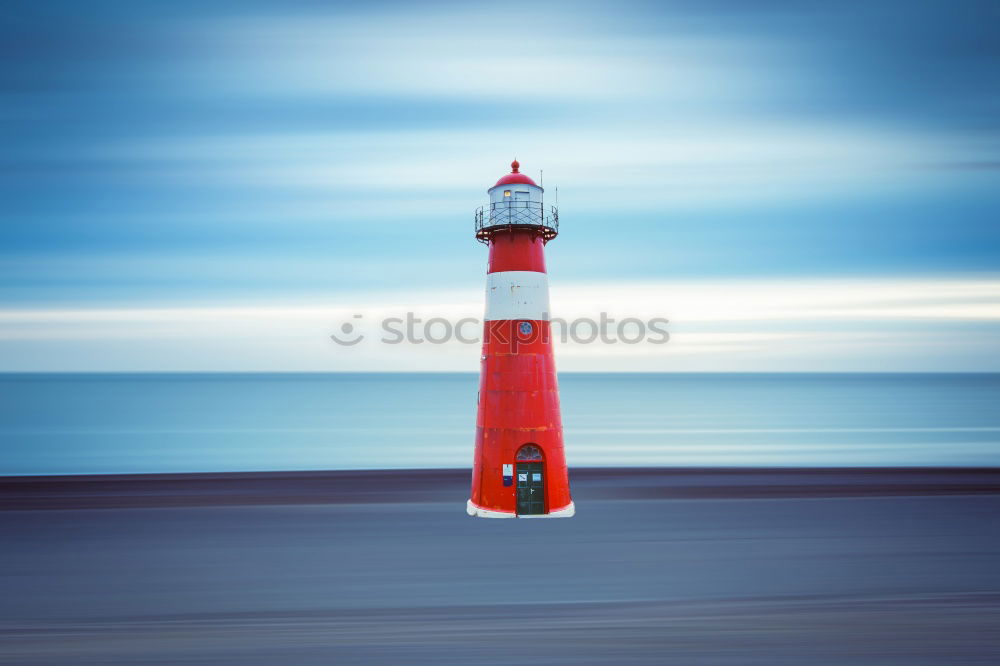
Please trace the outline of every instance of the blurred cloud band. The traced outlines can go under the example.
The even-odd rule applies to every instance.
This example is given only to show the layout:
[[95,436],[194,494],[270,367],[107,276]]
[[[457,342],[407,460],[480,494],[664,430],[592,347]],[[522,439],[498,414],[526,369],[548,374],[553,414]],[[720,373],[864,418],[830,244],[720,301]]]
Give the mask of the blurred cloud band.
[[[1000,48],[995,37],[996,3],[881,0],[847,8],[827,3],[776,3],[750,8],[743,3],[510,3],[486,10],[459,3],[322,3],[308,2],[91,2],[83,15],[74,2],[7,2],[0,63],[0,306],[5,310],[3,365],[10,368],[213,368],[341,369],[396,366],[400,359],[363,361],[317,347],[311,356],[285,348],[290,334],[321,344],[321,330],[284,331],[246,343],[254,353],[242,358],[228,346],[193,351],[193,341],[221,336],[208,322],[254,317],[272,304],[332,303],[330,312],[371,311],[387,300],[476,304],[484,257],[471,238],[471,212],[513,156],[534,176],[543,168],[550,202],[559,199],[564,232],[550,253],[550,271],[568,286],[553,297],[571,300],[584,282],[633,285],[675,318],[675,342],[656,352],[659,368],[756,367],[770,358],[783,368],[844,367],[981,368],[997,362],[990,336],[995,290],[977,300],[965,287],[992,290],[1000,265],[1000,139],[996,127]],[[627,367],[639,349],[624,350],[562,351],[567,366]],[[64,320],[13,322],[11,313],[66,312]],[[456,284],[468,285],[468,296],[435,300],[420,296]],[[819,321],[839,332],[824,342],[797,333]],[[712,325],[742,326],[739,330],[689,330],[706,307]],[[98,310],[119,313],[124,323],[80,324]],[[935,301],[916,299],[919,285],[952,290]],[[86,340],[87,347],[52,353],[54,339]],[[802,297],[801,284],[839,284],[852,285]],[[863,294],[877,284],[889,304],[884,309]],[[426,349],[400,367],[427,367]],[[872,328],[906,321],[906,333]],[[748,353],[710,362],[724,348]],[[565,313],[588,309],[554,300]],[[781,343],[747,336],[780,335]],[[707,280],[727,285],[711,292]]]
[[[656,317],[669,318],[669,344],[582,344],[569,338],[559,345],[560,368],[570,371],[665,370],[732,371],[746,370],[833,371],[849,370],[1000,371],[1000,281],[993,279],[890,279],[814,280],[795,281],[699,281],[553,285],[553,301],[560,306],[552,315],[570,324],[577,319],[599,320],[602,311],[618,322],[630,316],[645,321]],[[0,371],[112,370],[357,371],[467,371],[474,363],[478,347],[452,339],[445,344],[384,344],[382,322],[387,317],[405,318],[409,312],[423,323],[437,316],[454,324],[464,318],[482,319],[481,293],[472,288],[462,290],[369,292],[362,297],[345,297],[307,303],[206,304],[169,307],[116,307],[6,308],[0,311]],[[328,337],[349,321],[366,340],[357,346],[340,347]],[[478,323],[465,326],[466,338],[479,337]],[[439,325],[431,333],[440,338],[444,329]],[[589,323],[579,337],[589,337]]]

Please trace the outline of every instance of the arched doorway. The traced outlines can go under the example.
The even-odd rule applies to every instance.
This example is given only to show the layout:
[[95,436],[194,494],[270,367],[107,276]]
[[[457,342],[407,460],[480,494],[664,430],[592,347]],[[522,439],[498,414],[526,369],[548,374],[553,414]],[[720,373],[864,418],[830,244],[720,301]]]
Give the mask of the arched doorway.
[[536,444],[526,444],[517,451],[516,458],[516,467],[517,515],[539,515],[545,513],[544,460],[542,450]]

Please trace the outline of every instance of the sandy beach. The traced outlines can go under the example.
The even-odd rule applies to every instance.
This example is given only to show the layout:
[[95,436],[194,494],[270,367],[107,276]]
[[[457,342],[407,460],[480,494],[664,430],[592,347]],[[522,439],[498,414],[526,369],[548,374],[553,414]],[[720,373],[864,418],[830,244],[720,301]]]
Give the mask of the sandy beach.
[[0,479],[0,578],[0,662],[24,664],[240,664],[483,663],[510,664],[988,664],[1000,659],[1000,529],[1000,470],[906,469],[761,470],[581,469],[572,471],[577,518],[551,521],[495,521],[471,519],[463,513],[469,474],[463,470],[70,477],[9,477]]

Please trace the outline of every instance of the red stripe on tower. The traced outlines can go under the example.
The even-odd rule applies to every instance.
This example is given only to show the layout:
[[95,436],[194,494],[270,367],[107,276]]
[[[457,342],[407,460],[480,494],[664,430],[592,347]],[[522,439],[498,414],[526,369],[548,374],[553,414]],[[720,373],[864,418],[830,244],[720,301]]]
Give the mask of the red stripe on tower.
[[489,246],[484,332],[472,488],[466,512],[478,517],[570,517],[576,512],[571,498],[563,442],[558,389],[551,336],[547,274],[545,269],[544,246],[558,234],[558,215],[555,207],[544,208],[543,189],[519,170],[519,162],[513,161],[512,170],[489,189],[490,208],[476,210],[476,237]]

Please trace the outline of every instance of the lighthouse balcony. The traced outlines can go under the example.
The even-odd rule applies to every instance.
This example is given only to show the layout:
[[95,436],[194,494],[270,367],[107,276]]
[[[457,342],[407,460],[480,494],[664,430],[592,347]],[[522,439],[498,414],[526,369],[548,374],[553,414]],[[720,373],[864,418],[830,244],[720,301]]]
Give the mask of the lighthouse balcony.
[[475,210],[476,237],[480,242],[487,243],[494,232],[506,229],[530,229],[537,230],[545,241],[551,240],[557,236],[559,225],[557,208],[553,206],[546,208],[541,202],[529,201],[492,202],[487,209],[481,206]]

